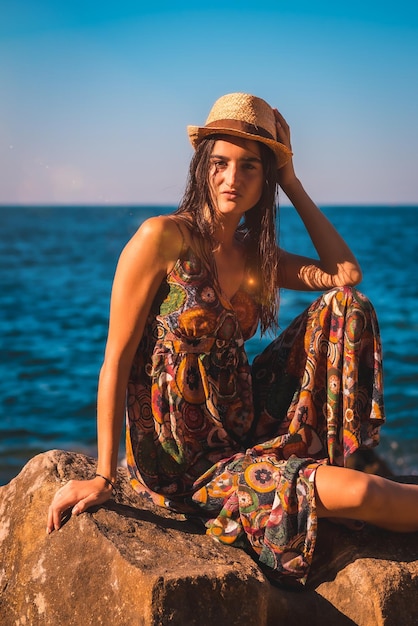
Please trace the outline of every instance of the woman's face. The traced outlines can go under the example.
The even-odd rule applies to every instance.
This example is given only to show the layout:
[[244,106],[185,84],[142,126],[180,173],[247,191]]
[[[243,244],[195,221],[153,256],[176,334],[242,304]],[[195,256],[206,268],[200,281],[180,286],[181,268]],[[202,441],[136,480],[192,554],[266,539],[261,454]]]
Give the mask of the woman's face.
[[262,192],[264,177],[260,148],[258,142],[241,138],[225,136],[225,139],[220,139],[215,142],[210,159],[209,184],[213,201],[216,208],[223,215],[235,214],[239,218],[248,210],[255,206],[259,200]]

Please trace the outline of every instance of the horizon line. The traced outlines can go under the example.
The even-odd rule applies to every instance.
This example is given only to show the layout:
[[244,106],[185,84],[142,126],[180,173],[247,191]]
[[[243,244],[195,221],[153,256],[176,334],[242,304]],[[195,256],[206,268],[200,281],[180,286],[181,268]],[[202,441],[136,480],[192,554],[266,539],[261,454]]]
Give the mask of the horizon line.
[[[131,202],[121,203],[100,203],[84,202],[72,203],[67,202],[49,203],[51,202],[43,203],[39,202],[33,203],[0,203],[0,209],[7,208],[104,208],[167,208],[174,209],[178,207],[178,204],[157,203],[135,203]],[[418,208],[418,201],[414,202],[387,202],[383,203],[373,202],[363,202],[347,203],[339,202],[315,203],[320,207],[339,207],[362,208],[366,207],[371,208],[380,208],[384,207],[401,208]],[[280,203],[280,208],[294,208],[291,203]]]

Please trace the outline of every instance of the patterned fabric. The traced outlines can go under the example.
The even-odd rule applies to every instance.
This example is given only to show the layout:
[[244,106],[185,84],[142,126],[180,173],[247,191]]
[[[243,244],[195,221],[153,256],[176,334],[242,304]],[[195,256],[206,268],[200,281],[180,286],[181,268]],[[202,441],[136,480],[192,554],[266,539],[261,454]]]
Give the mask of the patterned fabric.
[[287,461],[279,459],[274,448],[260,456],[251,449],[217,465],[215,475],[211,472],[203,478],[210,481],[194,494],[193,499],[216,516],[207,522],[208,533],[221,542],[245,548],[250,548],[268,577],[284,584],[293,586],[299,583],[305,583],[313,555],[316,537],[317,523],[315,508],[314,473],[319,464],[328,462],[297,458],[293,454]]
[[381,349],[377,322],[372,305],[363,295],[351,288],[335,289],[322,295],[283,332],[254,362],[251,372],[243,342],[254,334],[258,321],[256,294],[248,272],[237,294],[229,301],[222,296],[206,268],[189,247],[178,261],[157,294],[131,371],[127,404],[127,457],[133,488],[160,505],[186,511],[200,510],[208,518],[206,531],[219,541],[248,549],[273,579],[305,582],[312,559],[316,536],[314,477],[319,464],[333,463],[339,465],[360,446],[377,445],[379,428],[383,421]]
[[216,288],[207,269],[189,247],[178,261],[156,296],[143,337],[135,357],[128,388],[128,417],[127,456],[136,489],[147,492],[156,504],[167,505],[172,498],[192,493],[195,480],[216,462],[243,449],[254,418],[250,369],[243,342],[254,334],[258,321],[258,308],[248,272],[238,292],[229,302]]
[[[256,426],[254,444],[276,436],[274,447],[280,447],[283,459],[295,454],[300,457],[329,458],[330,464],[345,465],[345,459],[361,446],[372,447],[379,443],[379,428],[384,420],[382,368],[382,351],[376,314],[369,300],[355,289],[345,287],[326,292],[293,321],[291,325],[254,360],[252,371],[254,380],[254,401],[257,408],[258,422]],[[266,443],[269,449],[272,441]],[[256,449],[265,449],[263,445]]]

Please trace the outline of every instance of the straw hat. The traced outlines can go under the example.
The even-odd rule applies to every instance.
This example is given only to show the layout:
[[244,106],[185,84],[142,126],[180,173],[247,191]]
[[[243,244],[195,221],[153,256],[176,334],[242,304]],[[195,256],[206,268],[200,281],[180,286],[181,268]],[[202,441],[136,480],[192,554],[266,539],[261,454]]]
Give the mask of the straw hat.
[[187,129],[190,140],[195,149],[204,138],[214,134],[221,134],[237,136],[261,142],[271,148],[276,157],[278,169],[290,160],[292,153],[285,145],[277,140],[276,122],[273,110],[266,101],[253,95],[241,93],[231,93],[223,96],[216,101],[209,114],[204,127],[194,126],[188,126]]

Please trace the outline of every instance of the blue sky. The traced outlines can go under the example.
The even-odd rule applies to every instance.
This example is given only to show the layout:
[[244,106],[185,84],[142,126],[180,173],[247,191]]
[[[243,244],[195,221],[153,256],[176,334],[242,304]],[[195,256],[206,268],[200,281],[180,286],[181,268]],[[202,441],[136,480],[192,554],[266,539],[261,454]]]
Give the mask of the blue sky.
[[418,204],[418,9],[415,3],[353,0],[349,3],[288,1],[165,2],[93,1],[0,0],[0,204],[176,204],[182,195],[191,150],[185,130],[186,124],[203,124],[211,106],[221,94],[242,90],[262,97],[281,110],[291,126],[296,171],[318,204]]

